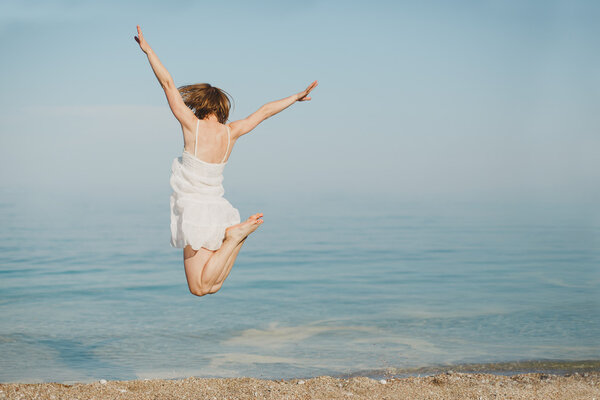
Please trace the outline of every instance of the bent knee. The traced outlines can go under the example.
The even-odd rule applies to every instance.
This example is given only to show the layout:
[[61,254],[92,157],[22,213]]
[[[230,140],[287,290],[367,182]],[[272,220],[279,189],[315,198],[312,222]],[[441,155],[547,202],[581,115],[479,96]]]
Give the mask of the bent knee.
[[196,296],[201,297],[207,294],[209,294],[209,290],[206,288],[199,287],[195,286],[189,286],[189,289],[190,293]]
[[197,286],[189,287],[190,293],[196,296],[200,297],[204,296],[208,294],[213,294],[220,290],[221,286],[222,285],[215,285],[211,287],[203,287]]

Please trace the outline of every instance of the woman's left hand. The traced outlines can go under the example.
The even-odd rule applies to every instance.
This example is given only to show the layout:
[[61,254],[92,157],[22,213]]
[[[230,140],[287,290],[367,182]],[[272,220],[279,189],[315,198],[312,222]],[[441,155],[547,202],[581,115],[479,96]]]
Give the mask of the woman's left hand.
[[310,84],[304,91],[297,94],[297,101],[306,101],[311,100],[311,96],[307,97],[311,90],[318,85],[317,81],[316,80]]
[[147,53],[150,48],[150,47],[145,40],[141,31],[141,29],[139,25],[137,25],[138,36],[134,36],[134,38],[138,44],[139,44],[142,51],[147,54]]

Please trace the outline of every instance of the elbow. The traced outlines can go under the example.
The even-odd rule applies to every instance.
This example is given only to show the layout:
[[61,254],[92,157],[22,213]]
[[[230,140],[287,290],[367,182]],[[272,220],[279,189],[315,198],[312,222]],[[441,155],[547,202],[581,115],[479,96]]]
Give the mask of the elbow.
[[175,85],[173,80],[171,79],[165,79],[160,81],[161,86],[165,91],[168,90],[175,88]]
[[268,106],[270,105],[265,105],[264,107],[263,105],[262,116],[262,120],[265,120],[274,115],[276,113]]

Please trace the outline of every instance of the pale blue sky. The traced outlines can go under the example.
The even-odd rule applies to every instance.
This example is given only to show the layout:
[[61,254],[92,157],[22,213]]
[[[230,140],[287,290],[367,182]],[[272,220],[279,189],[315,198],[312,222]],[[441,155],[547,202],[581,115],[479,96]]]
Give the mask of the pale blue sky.
[[98,196],[163,196],[168,203],[170,165],[183,149],[182,135],[145,56],[133,39],[137,24],[178,85],[205,81],[229,91],[236,102],[229,119],[241,119],[265,103],[300,91],[316,78],[319,82],[310,102],[298,103],[267,121],[237,143],[225,172],[226,195],[234,203],[245,196],[309,194],[313,196],[392,196],[401,200],[440,199],[552,200],[570,202],[600,202],[600,27],[600,3],[593,1],[389,1],[145,2],[9,1],[0,2],[0,49],[2,56],[0,107],[0,180],[5,189],[19,188],[34,196],[56,192]]

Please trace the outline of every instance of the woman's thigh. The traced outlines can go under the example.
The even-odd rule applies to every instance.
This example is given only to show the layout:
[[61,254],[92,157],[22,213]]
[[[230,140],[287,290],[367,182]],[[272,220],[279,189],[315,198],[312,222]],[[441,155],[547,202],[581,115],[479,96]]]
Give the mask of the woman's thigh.
[[202,271],[208,260],[216,250],[209,250],[205,248],[201,248],[197,250],[192,249],[188,244],[183,250],[184,265],[188,286],[192,289],[195,285],[199,284]]

